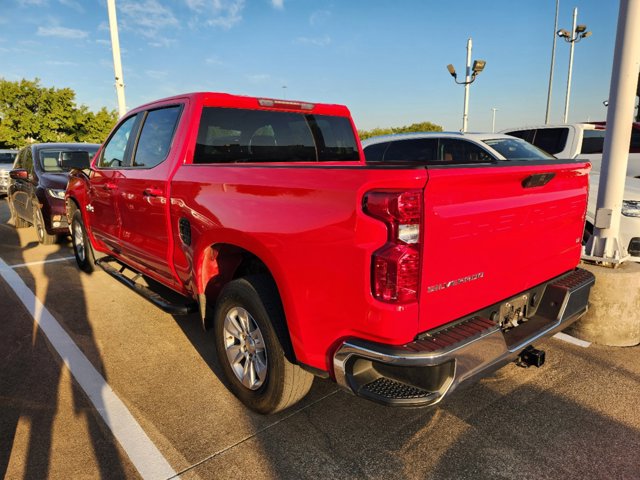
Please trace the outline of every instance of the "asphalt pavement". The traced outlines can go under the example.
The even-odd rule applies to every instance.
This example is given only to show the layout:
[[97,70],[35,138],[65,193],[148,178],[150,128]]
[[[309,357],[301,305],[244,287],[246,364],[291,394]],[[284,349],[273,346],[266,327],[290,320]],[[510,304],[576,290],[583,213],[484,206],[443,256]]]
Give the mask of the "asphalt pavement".
[[[0,281],[0,476],[10,479],[79,478],[181,478],[186,479],[251,478],[280,479],[356,478],[461,479],[629,479],[640,478],[640,347],[619,348],[591,345],[586,348],[552,338],[535,345],[547,351],[547,362],[541,369],[523,369],[511,364],[476,384],[459,391],[442,405],[429,409],[396,409],[380,406],[339,391],[331,381],[316,379],[311,392],[298,406],[272,417],[250,413],[224,386],[216,362],[211,332],[203,332],[197,315],[172,318],[99,270],[90,276],[77,270],[68,241],[50,246],[38,245],[33,228],[16,230],[9,222],[7,203],[0,200],[0,267],[4,264]],[[15,285],[25,286],[21,294]]]

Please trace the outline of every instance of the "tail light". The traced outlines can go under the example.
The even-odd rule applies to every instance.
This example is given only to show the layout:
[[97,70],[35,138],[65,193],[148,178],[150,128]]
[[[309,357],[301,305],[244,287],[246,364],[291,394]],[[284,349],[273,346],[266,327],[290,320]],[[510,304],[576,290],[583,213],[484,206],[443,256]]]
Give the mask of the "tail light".
[[420,273],[420,251],[421,233],[420,229],[422,213],[422,190],[410,190],[408,191],[371,191],[365,194],[363,205],[363,209],[366,214],[385,223],[388,231],[387,243],[375,252],[372,257],[372,293],[375,298],[384,302],[397,303],[405,303],[417,301]]

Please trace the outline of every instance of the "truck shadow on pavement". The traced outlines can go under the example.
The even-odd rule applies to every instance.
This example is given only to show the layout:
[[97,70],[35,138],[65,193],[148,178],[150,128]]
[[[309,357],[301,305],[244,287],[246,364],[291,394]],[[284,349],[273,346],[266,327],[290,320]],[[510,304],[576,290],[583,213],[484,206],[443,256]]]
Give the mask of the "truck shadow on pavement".
[[[637,379],[630,378],[626,396],[619,395],[612,399],[606,396],[609,366],[590,367],[592,359],[567,354],[572,365],[548,365],[539,370],[522,370],[512,364],[479,383],[460,390],[442,405],[429,409],[397,409],[381,406],[337,390],[331,382],[317,379],[309,395],[301,403],[282,413],[266,417],[254,414],[238,403],[238,413],[253,425],[254,435],[214,455],[198,466],[196,473],[205,478],[215,478],[217,472],[249,468],[265,478],[400,478],[404,479],[517,478],[636,478],[640,468],[640,418],[628,419],[620,412],[635,395],[635,406],[640,400]],[[184,333],[218,378],[222,377],[215,355],[212,333],[202,331],[197,315],[175,318]],[[602,400],[583,402],[574,398],[582,394]],[[610,416],[603,404],[615,405]],[[571,371],[581,371],[579,379]]]
[[[0,478],[15,478],[20,475],[27,479],[42,479],[63,474],[70,476],[92,476],[98,473],[101,478],[125,478],[125,473],[117,449],[83,392],[74,380],[65,385],[71,376],[59,357],[26,309],[18,301],[9,287],[0,279],[0,307],[2,314],[3,350],[0,355]],[[71,261],[44,263],[42,276],[35,278],[28,267],[19,267],[14,269],[71,336],[99,372],[106,378],[101,359],[87,316],[84,294],[78,271]],[[10,266],[24,263],[20,237],[4,218],[0,218],[0,227],[2,252],[10,251]],[[67,246],[59,244],[58,250],[47,255],[44,262],[70,255]],[[88,436],[91,448],[84,447]],[[54,463],[52,445],[56,446]],[[36,246],[31,242],[25,248]],[[97,463],[97,473],[93,464]],[[73,411],[69,407],[72,401]]]

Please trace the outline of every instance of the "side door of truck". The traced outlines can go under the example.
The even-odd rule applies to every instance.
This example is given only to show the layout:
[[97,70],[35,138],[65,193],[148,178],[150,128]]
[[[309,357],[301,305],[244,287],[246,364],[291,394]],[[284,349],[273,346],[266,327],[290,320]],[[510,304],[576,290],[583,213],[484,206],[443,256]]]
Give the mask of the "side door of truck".
[[124,120],[108,139],[94,163],[90,176],[90,203],[87,207],[87,213],[93,235],[108,246],[112,251],[119,253],[121,249],[120,244],[120,236],[121,222],[118,210],[119,206],[119,182],[122,176],[122,172],[128,161],[132,150],[136,131],[139,127],[139,115],[135,114]]
[[161,106],[139,113],[140,127],[133,147],[128,165],[122,170],[118,183],[121,217],[120,244],[123,259],[132,266],[140,268],[144,273],[153,274],[173,283],[173,275],[169,259],[170,244],[169,203],[169,180],[172,170],[178,161],[175,157],[177,148],[172,147],[183,105],[174,103],[165,106]]

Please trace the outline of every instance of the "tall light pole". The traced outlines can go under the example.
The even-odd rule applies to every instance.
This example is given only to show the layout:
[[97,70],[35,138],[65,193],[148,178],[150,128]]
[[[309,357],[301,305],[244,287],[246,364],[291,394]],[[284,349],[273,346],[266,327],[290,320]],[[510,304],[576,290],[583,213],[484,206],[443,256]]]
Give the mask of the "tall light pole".
[[494,107],[491,108],[492,112],[492,133],[495,133],[495,126],[496,112],[498,109]]
[[126,108],[123,75],[119,42],[118,30],[116,12],[115,0],[107,0],[108,11],[111,39],[115,77],[115,86],[117,95],[119,114],[120,117],[124,116],[126,112]]
[[614,51],[605,136],[594,226],[594,233],[586,247],[586,258],[610,264],[621,263],[628,257],[627,246],[622,243],[620,237],[620,221],[623,210],[630,208],[624,198],[631,131],[628,124],[633,115],[635,97],[637,92],[638,73],[640,68],[640,30],[636,27],[640,21],[640,0],[621,0],[618,21],[616,40]]
[[558,29],[559,2],[560,0],[556,0],[555,23],[554,22],[553,39],[551,61],[549,78],[548,93],[546,109],[545,120],[545,124],[549,124],[550,120],[550,110],[553,78],[555,61],[556,42],[557,38],[556,33]]
[[564,39],[568,43],[570,43],[570,52],[568,73],[566,97],[565,100],[565,106],[563,118],[563,123],[568,123],[568,117],[570,98],[571,84],[574,49],[575,43],[579,42],[582,39],[590,36],[592,32],[585,30],[587,29],[586,25],[577,25],[577,20],[578,10],[576,6],[573,11],[573,18],[572,31],[570,32],[563,29],[557,31],[557,35]]
[[452,64],[446,65],[449,72],[454,79],[455,83],[460,84],[465,86],[464,100],[462,132],[467,132],[468,116],[469,87],[475,80],[477,75],[483,71],[487,62],[483,60],[474,60],[472,67],[471,63],[472,41],[470,37],[467,42],[467,50],[466,65],[465,82],[458,82],[456,71]]

